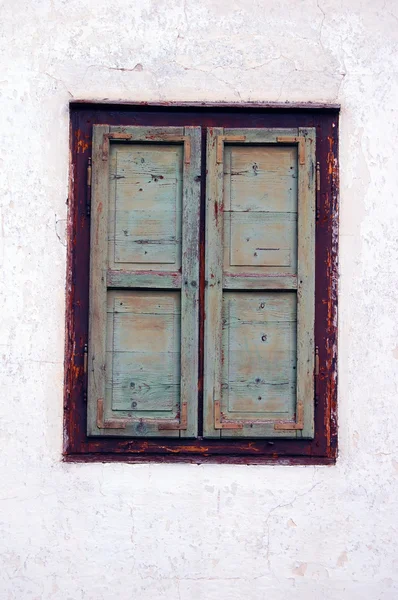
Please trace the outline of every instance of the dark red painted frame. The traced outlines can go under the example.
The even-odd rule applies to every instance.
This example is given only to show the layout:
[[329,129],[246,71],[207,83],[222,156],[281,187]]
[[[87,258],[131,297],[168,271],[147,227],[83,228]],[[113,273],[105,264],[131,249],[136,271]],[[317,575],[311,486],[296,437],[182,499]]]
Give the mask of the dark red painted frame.
[[[71,154],[68,235],[64,420],[64,458],[69,461],[100,461],[215,462],[251,464],[334,464],[337,454],[337,361],[338,199],[338,128],[339,106],[306,104],[298,105],[258,104],[232,105],[199,103],[187,104],[166,103],[162,104],[96,104],[82,101],[70,103],[71,130],[70,147]],[[205,129],[212,126],[239,127],[317,127],[317,161],[320,166],[320,188],[317,192],[316,245],[316,292],[315,343],[319,350],[319,373],[315,381],[315,440],[206,440],[103,438],[88,437],[86,433],[86,377],[84,373],[84,346],[87,342],[88,328],[89,234],[90,220],[86,212],[88,159],[91,155],[92,124],[160,126],[198,125],[203,127],[203,147],[205,148]],[[204,271],[202,267],[201,280],[201,316],[200,321],[201,339],[199,375],[202,382],[203,366],[203,317]],[[204,186],[202,186],[201,239],[201,259],[204,266]],[[202,389],[199,385],[199,402],[202,403]],[[203,163],[202,180],[206,177]]]

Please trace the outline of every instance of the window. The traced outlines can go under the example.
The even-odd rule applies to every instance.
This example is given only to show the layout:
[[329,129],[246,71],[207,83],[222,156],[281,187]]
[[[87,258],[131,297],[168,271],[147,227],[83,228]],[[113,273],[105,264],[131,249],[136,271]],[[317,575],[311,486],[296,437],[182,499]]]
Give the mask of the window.
[[307,106],[292,108],[277,106],[114,106],[73,103],[71,107],[72,135],[72,169],[70,201],[69,272],[65,406],[65,456],[69,459],[185,460],[200,462],[210,460],[253,463],[283,460],[291,462],[334,462],[336,455],[336,308],[337,233],[337,108]]

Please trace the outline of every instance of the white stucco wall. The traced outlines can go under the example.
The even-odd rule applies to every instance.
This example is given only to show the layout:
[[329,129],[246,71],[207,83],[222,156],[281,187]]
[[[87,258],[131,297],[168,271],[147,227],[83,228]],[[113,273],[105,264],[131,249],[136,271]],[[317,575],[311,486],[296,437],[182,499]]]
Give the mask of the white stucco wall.
[[[278,600],[306,598],[328,600],[394,600],[398,598],[398,458],[397,454],[398,392],[398,161],[398,3],[392,0],[210,0],[3,0],[0,11],[1,229],[1,294],[0,345],[2,378],[0,412],[0,599],[116,600]],[[341,177],[339,387],[340,456],[336,467],[315,467],[184,465],[65,464],[61,463],[64,329],[65,230],[68,171],[68,101],[73,98],[125,100],[320,101],[341,103]]]

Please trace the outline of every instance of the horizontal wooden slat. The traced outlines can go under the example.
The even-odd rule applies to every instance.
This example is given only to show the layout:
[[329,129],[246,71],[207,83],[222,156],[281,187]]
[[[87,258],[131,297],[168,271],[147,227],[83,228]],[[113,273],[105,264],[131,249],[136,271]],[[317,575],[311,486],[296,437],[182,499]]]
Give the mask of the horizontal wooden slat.
[[226,136],[241,135],[245,137],[245,141],[239,144],[265,144],[270,143],[274,144],[278,143],[276,138],[283,136],[297,136],[299,130],[296,128],[279,129],[275,128],[270,129],[264,128],[249,128],[245,129],[235,128],[227,128],[223,130]]
[[170,289],[181,289],[181,272],[138,271],[108,270],[107,277],[107,283],[109,288],[131,288]]
[[[249,383],[278,384],[291,380],[292,368],[296,366],[293,352],[273,351],[269,360],[264,361],[264,354],[257,351],[247,351],[243,348],[230,349],[228,351],[230,358],[230,375],[231,381],[242,381],[242,376],[238,374],[240,370],[245,373],[245,377]],[[227,346],[228,342],[224,340],[224,346]],[[275,364],[277,363],[277,371],[275,371]]]
[[184,136],[184,127],[154,127],[152,126],[148,127],[126,126],[111,126],[109,129],[110,133],[126,133],[132,135],[134,141],[146,141],[153,142],[160,141],[168,136]]
[[144,292],[135,292],[130,295],[124,295],[120,298],[116,297],[113,306],[108,306],[108,313],[115,314],[126,314],[130,313],[134,315],[140,314],[155,315],[180,315],[180,305],[176,295],[148,294]]
[[242,418],[249,419],[253,417],[264,420],[264,413],[270,418],[288,416],[292,413],[292,409],[289,410],[287,406],[287,399],[291,399],[291,406],[294,406],[295,396],[296,380],[293,379],[288,381],[279,383],[249,383],[248,381],[230,382],[227,386],[223,387],[223,393],[228,396],[228,418],[232,418],[234,413],[241,413],[234,418]]
[[267,356],[267,361],[273,360],[277,360],[285,356],[286,352],[290,352],[292,347],[292,339],[295,343],[295,326],[290,322],[272,322],[270,323],[258,321],[244,321],[236,319],[235,322],[230,318],[229,336],[233,341],[233,347],[229,347],[231,351],[239,352],[248,354],[253,353],[260,353],[264,356]]
[[228,302],[230,307],[228,313],[223,314],[223,327],[229,325],[233,327],[246,322],[254,323],[275,322],[296,322],[297,314],[297,300],[295,292],[282,294],[265,292],[264,294],[258,293],[254,294],[224,294],[224,302]]
[[174,420],[179,412],[180,398],[180,323],[181,317],[180,294],[176,292],[125,291],[127,292],[109,292],[107,312],[107,373],[106,396],[114,415],[131,419],[145,419],[148,435],[152,435],[152,428],[156,419]]
[[223,276],[223,288],[229,290],[282,290],[293,290],[297,289],[297,276],[293,275],[282,275],[274,274],[270,275],[242,274],[233,274],[226,272]]

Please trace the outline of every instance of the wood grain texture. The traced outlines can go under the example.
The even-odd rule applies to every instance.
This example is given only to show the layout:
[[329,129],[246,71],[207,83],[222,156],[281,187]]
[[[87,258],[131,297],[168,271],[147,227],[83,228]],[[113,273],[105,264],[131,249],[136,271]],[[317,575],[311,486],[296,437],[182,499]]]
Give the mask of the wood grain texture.
[[[255,130],[233,130],[227,133],[245,133],[245,142],[238,145],[225,145],[224,170],[224,271],[226,276],[231,275],[237,276],[264,275],[264,278],[275,275],[289,275],[290,285],[293,277],[297,272],[297,147],[277,144],[277,140],[282,130],[259,129]],[[293,135],[298,130],[284,130],[285,134]]]
[[[226,268],[231,271],[234,266],[234,272],[238,271],[238,267],[245,272],[250,271],[259,272],[259,268],[266,267],[275,267],[274,271],[280,272],[282,267],[289,267],[284,270],[286,274],[295,274],[297,259],[297,213],[269,212],[253,212],[247,213],[231,212],[225,214],[224,241],[224,265],[227,261]],[[263,274],[266,269],[262,269]]]
[[222,240],[223,236],[223,163],[217,162],[217,136],[223,135],[223,128],[212,128],[207,131],[207,156],[206,199],[206,234],[205,257],[205,276],[206,282],[205,295],[204,374],[204,380],[203,433],[205,437],[220,437],[221,430],[214,428],[214,402],[221,402],[221,395],[222,359],[221,355],[222,321],[223,258]]
[[297,297],[295,292],[225,292],[223,299],[223,361],[221,410],[226,421],[237,421],[243,425],[242,430],[230,430],[222,431],[222,437],[274,437],[281,432],[274,432],[273,423],[279,419],[293,419],[295,410],[296,398],[296,372],[297,356],[296,323]]
[[123,270],[137,271],[151,269],[161,271],[169,270],[178,271],[181,266],[182,194],[183,164],[183,145],[145,144],[130,143],[130,144],[112,144],[110,154],[110,188],[108,245],[109,267],[113,270]]
[[87,428],[88,436],[99,432],[97,425],[97,402],[105,398],[106,341],[106,331],[107,249],[106,245],[108,221],[108,206],[109,190],[108,163],[102,161],[103,138],[109,131],[109,127],[105,125],[99,125],[94,128],[93,137],[92,190],[90,265],[89,283],[90,287],[88,351],[88,405]]
[[224,132],[226,136],[245,136],[245,141],[241,144],[277,144],[277,138],[284,136],[298,136],[298,128],[277,128],[279,127],[271,128],[242,128],[233,128],[225,128]]
[[292,293],[250,293],[224,293],[223,302],[223,371],[222,376],[223,410],[227,418],[288,418],[293,415],[295,402],[296,372],[296,295]]
[[120,415],[144,419],[152,419],[161,418],[176,419],[180,401],[180,361],[181,327],[180,293],[176,292],[146,291],[132,291],[130,292],[112,292],[108,294],[108,325],[107,356],[109,365],[107,379],[107,400],[113,411],[126,411]]
[[224,173],[224,207],[226,211],[245,212],[297,212],[297,154],[295,146],[263,145],[251,145],[243,144],[239,146],[226,145],[225,150]]
[[150,127],[143,126],[139,127],[135,126],[111,126],[108,132],[115,134],[127,134],[132,136],[132,140],[150,143],[159,142],[170,141],[170,138],[181,142],[184,135],[184,127],[174,127],[170,126],[164,127],[148,126]]
[[233,290],[245,289],[262,290],[297,290],[297,275],[287,275],[279,273],[268,275],[253,273],[242,273],[235,274],[228,272],[224,274],[224,289]]
[[297,352],[298,356],[297,371],[297,405],[301,404],[303,408],[303,430],[298,432],[298,436],[312,438],[314,434],[314,370],[315,348],[314,336],[315,318],[315,191],[316,183],[315,179],[316,165],[315,153],[316,149],[316,132],[314,128],[299,128],[299,135],[304,137],[305,159],[304,165],[300,167],[299,172],[298,261],[298,295]]
[[190,140],[190,163],[184,161],[183,217],[182,236],[182,278],[181,301],[181,403],[185,403],[187,407],[187,427],[181,431],[181,437],[196,437],[198,433],[198,374],[199,330],[198,326],[199,312],[199,223],[200,199],[201,147],[201,132],[199,127],[186,127],[184,132],[186,137]]
[[153,270],[138,271],[120,270],[112,270],[108,269],[107,278],[109,288],[153,288],[155,289],[164,288],[181,289],[181,272],[172,272]]

